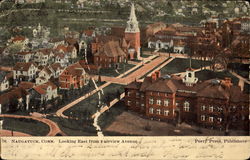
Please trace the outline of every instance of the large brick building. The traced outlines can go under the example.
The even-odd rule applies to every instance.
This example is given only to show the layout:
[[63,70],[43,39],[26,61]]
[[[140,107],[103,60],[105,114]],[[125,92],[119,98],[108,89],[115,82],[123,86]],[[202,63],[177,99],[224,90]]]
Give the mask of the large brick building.
[[125,100],[126,106],[130,109],[143,114],[150,118],[159,119],[164,121],[179,122],[185,121],[191,123],[196,123],[202,126],[217,128],[226,128],[230,127],[232,128],[249,129],[249,121],[248,117],[249,113],[249,101],[248,96],[241,91],[239,86],[232,86],[231,79],[227,78],[223,80],[214,79],[201,82],[197,82],[198,80],[195,76],[194,72],[190,69],[188,69],[184,78],[176,76],[170,76],[168,75],[161,77],[160,72],[156,72],[150,77],[146,77],[143,82],[133,82],[125,87]]
[[76,63],[69,66],[63,71],[59,77],[59,85],[60,89],[77,89],[81,88],[88,83],[89,79],[89,77],[87,73],[86,73],[84,69],[79,63]]

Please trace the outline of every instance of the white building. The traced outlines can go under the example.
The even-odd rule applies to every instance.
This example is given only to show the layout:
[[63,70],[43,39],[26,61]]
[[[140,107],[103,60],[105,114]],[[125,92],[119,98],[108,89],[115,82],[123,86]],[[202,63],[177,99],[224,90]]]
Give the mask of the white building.
[[18,64],[17,62],[13,68],[13,76],[14,80],[18,80],[23,81],[25,80],[30,81],[35,78],[36,78],[36,73],[38,69],[35,63],[31,62],[26,63],[24,62],[18,62]]
[[4,71],[0,71],[0,92],[2,92],[9,89],[9,82],[7,76],[8,73]]

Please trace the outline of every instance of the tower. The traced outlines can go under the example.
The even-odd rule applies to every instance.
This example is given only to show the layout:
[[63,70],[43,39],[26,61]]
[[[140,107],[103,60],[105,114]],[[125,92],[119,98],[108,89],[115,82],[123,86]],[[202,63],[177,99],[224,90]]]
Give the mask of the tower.
[[195,78],[195,73],[194,69],[191,68],[191,57],[190,60],[190,66],[186,71],[185,76],[182,80],[184,84],[185,82],[186,86],[192,86],[198,82],[198,78],[196,76]]
[[140,59],[140,32],[137,19],[135,13],[135,8],[133,3],[132,2],[131,8],[129,20],[127,21],[127,25],[125,31],[125,40],[128,41],[129,41],[130,45],[129,52],[130,58],[133,59],[135,58]]

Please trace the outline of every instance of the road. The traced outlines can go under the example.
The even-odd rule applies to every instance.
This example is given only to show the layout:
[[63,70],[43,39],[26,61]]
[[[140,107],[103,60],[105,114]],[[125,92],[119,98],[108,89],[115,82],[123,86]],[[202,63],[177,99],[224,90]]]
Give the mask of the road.
[[49,132],[46,136],[54,136],[58,134],[65,135],[66,135],[66,134],[62,132],[56,123],[50,120],[45,118],[41,118],[30,116],[18,115],[2,114],[1,113],[0,117],[17,118],[22,118],[31,119],[44,123],[49,126],[50,131]]

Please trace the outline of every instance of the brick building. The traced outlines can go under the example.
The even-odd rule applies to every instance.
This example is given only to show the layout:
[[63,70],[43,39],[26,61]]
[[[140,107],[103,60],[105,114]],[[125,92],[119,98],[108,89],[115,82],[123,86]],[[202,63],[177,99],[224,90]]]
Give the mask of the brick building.
[[243,129],[247,130],[249,127],[249,119],[248,121],[249,110],[248,106],[249,102],[248,95],[243,94],[239,86],[232,86],[231,79],[227,78],[224,80],[213,79],[202,82],[198,82],[198,80],[195,76],[194,71],[188,69],[184,78],[176,76],[171,76],[167,75],[162,77],[161,76],[159,71],[153,73],[151,77],[146,77],[143,82],[133,82],[125,87],[125,102],[127,107],[132,110],[144,114],[150,118],[159,119],[164,121],[177,122],[181,122],[183,121],[191,123],[196,123],[201,126],[217,128],[227,128],[225,127]]
[[69,66],[60,74],[59,79],[59,85],[60,89],[71,89],[69,88],[77,89],[81,88],[88,83],[89,78],[87,73],[86,73],[84,69],[79,63],[76,63]]

